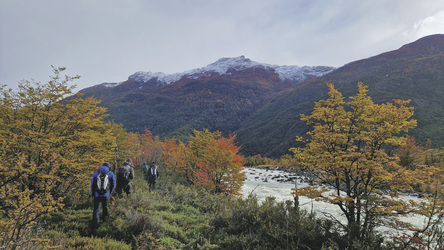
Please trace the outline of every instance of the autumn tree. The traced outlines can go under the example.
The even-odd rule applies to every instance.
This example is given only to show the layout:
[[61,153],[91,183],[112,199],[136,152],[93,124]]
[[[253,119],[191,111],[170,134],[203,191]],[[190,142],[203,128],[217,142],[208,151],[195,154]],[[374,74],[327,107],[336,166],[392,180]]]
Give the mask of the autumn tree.
[[188,160],[189,152],[188,145],[173,137],[174,138],[169,138],[164,140],[162,146],[162,156],[164,167],[170,172],[175,174],[180,177],[182,177],[182,181],[186,182],[191,180],[190,179],[192,171]]
[[158,137],[153,135],[149,129],[145,129],[143,133],[135,132],[131,132],[127,133],[125,142],[121,142],[125,149],[119,151],[120,160],[119,161],[120,164],[128,158],[132,158],[135,165],[140,165],[144,162],[158,162],[158,163],[163,161],[162,156],[162,151],[163,143]]
[[415,249],[425,249],[429,248],[440,249],[444,248],[444,185],[441,184],[444,183],[444,150],[434,149],[428,147],[424,147],[415,141],[413,137],[407,136],[405,144],[401,145],[395,152],[399,158],[399,164],[407,169],[430,168],[437,169],[431,177],[422,182],[418,185],[412,186],[415,190],[423,192],[424,196],[422,200],[414,203],[415,213],[423,216],[424,220],[424,224],[411,229],[411,233],[398,233],[391,242],[396,248],[403,249],[407,247]]
[[[136,133],[130,132],[127,134],[128,146],[128,152],[119,152],[124,154],[122,155],[123,159],[121,160],[125,161],[128,158],[141,157],[142,155],[141,141],[141,137],[139,133]],[[132,155],[132,157],[131,157],[127,154],[131,153]]]
[[[375,104],[367,94],[368,87],[359,82],[359,93],[346,101],[342,94],[329,83],[329,98],[315,103],[314,111],[309,115],[301,115],[301,120],[313,126],[313,130],[307,133],[308,137],[305,147],[290,149],[302,166],[310,170],[317,177],[318,181],[327,185],[334,190],[326,195],[327,189],[310,186],[305,188],[294,189],[294,195],[304,195],[337,205],[345,216],[347,223],[343,227],[349,240],[350,247],[357,242],[364,242],[374,231],[375,227],[384,225],[398,227],[402,224],[393,224],[397,220],[383,220],[407,213],[412,208],[407,202],[397,198],[398,194],[393,190],[401,190],[409,189],[415,184],[420,183],[429,178],[435,169],[426,167],[414,169],[409,169],[398,164],[398,158],[389,154],[385,149],[389,146],[398,146],[405,143],[405,137],[399,136],[400,132],[406,132],[416,126],[416,121],[411,118],[413,114],[413,107],[408,107],[409,101],[393,99],[393,103]],[[381,192],[389,189],[394,191],[386,195]]]
[[150,130],[146,129],[145,129],[143,133],[141,135],[141,150],[142,154],[141,157],[141,161],[155,162],[159,162],[158,163],[163,161],[162,157],[163,143],[157,136],[153,136],[153,135]]
[[68,202],[76,201],[86,194],[91,175],[103,161],[112,159],[114,137],[110,131],[112,126],[104,122],[106,109],[98,106],[99,102],[92,98],[85,99],[77,98],[65,99],[73,95],[72,91],[74,87],[67,84],[79,77],[62,76],[63,68],[53,68],[54,74],[48,83],[42,84],[38,82],[24,81],[20,83],[16,93],[10,89],[1,88],[0,111],[0,239],[2,246],[15,248],[20,246],[24,234],[42,215],[56,210],[64,206]]
[[420,155],[423,151],[423,147],[418,144],[413,137],[407,136],[404,144],[400,145],[396,153],[399,158],[399,163],[402,167],[410,169],[414,169],[419,165]]
[[191,137],[190,144],[193,162],[195,163],[192,181],[197,185],[205,187],[214,192],[218,193],[239,194],[244,178],[244,173],[242,172],[244,160],[238,153],[240,148],[234,145],[235,136],[231,136],[227,138],[222,137],[219,131],[212,133],[207,130],[202,131],[194,131],[194,136]]
[[112,143],[109,148],[112,152],[112,158],[109,163],[112,165],[111,170],[115,172],[120,165],[129,157],[132,157],[131,150],[132,150],[131,143],[129,140],[129,133],[124,129],[122,124],[117,124],[112,121],[105,124],[105,130],[107,130],[110,135],[112,135],[113,139]]
[[231,136],[227,138],[223,137],[218,131],[212,133],[207,130],[199,131],[195,130],[188,143],[176,142],[173,140],[166,140],[164,143],[164,156],[166,165],[177,173],[183,174],[188,180],[198,186],[203,187],[212,192],[231,194],[238,194],[243,182],[244,177],[244,173],[242,172],[244,160],[238,153],[240,149],[234,144],[235,137]]

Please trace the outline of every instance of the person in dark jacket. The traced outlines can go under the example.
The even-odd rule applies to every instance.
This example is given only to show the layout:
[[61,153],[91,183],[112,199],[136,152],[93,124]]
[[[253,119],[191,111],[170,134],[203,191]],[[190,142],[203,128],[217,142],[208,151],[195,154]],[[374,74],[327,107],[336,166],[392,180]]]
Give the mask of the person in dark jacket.
[[114,191],[116,184],[116,179],[114,175],[110,170],[110,165],[107,161],[101,166],[99,167],[97,172],[95,172],[91,180],[90,195],[94,197],[94,206],[93,217],[92,221],[93,233],[99,227],[100,219],[100,209],[102,206],[102,216],[105,221],[109,214],[109,209],[108,205],[110,196]]
[[156,187],[157,179],[159,174],[158,169],[155,163],[153,161],[150,165],[150,166],[147,173],[147,178],[149,185],[149,189],[150,191],[155,189]]
[[134,179],[135,175],[134,167],[131,159],[128,159],[117,171],[117,183],[116,190],[117,194],[121,195],[122,193],[122,189],[127,195],[131,194],[133,190],[131,181]]

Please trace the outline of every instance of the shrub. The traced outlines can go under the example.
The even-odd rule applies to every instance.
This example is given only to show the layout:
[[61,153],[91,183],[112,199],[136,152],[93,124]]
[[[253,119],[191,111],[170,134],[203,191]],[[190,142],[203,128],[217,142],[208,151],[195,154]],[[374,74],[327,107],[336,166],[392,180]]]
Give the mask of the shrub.
[[233,202],[227,211],[223,211],[215,217],[211,224],[214,226],[214,233],[218,243],[222,248],[229,249],[319,249],[332,238],[338,237],[332,229],[331,224],[328,224],[325,220],[317,219],[313,214],[309,214],[294,207],[291,201],[285,202],[276,202],[274,198],[269,198],[260,205],[256,197],[250,197],[246,199],[238,199]]

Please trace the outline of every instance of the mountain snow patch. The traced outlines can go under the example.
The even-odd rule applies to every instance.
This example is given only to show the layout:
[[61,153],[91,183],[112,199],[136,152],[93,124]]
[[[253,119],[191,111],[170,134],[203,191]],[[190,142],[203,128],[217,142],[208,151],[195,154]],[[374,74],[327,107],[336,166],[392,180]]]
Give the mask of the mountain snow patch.
[[106,83],[102,85],[105,87],[111,87],[109,88],[115,87],[122,83],[122,82],[118,83]]
[[308,66],[301,67],[297,66],[284,66],[265,64],[252,61],[244,56],[228,58],[222,58],[213,63],[201,68],[191,70],[180,73],[170,74],[165,74],[161,72],[144,72],[140,71],[135,73],[128,78],[141,83],[145,83],[152,80],[155,80],[164,85],[173,83],[184,77],[191,79],[197,79],[201,77],[209,76],[214,73],[223,74],[229,74],[231,70],[239,71],[254,67],[262,67],[272,69],[277,73],[282,81],[289,80],[300,82],[306,80],[308,77],[313,76],[320,77],[334,70],[336,68],[325,66],[316,66],[312,67]]
[[297,66],[283,66],[273,65],[270,67],[273,67],[278,74],[281,80],[290,80],[294,81],[301,82],[307,79],[309,76],[313,76],[320,77],[328,73],[332,72],[335,68],[326,66],[313,66],[315,67],[305,66],[301,67]]
[[169,84],[177,81],[180,80],[183,75],[183,73],[169,74],[165,74],[161,72],[154,72],[156,73],[150,72],[145,72],[139,71],[130,76],[128,79],[132,79],[138,82],[145,83],[151,80],[156,80],[165,84]]

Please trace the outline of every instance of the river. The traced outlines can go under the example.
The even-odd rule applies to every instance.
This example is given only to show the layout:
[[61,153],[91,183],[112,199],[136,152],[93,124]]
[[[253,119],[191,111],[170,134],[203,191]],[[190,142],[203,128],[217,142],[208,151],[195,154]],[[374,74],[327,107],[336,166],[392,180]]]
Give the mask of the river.
[[[293,196],[291,194],[291,188],[298,187],[304,187],[308,186],[309,180],[305,177],[297,175],[297,174],[277,169],[257,168],[245,168],[244,170],[246,177],[244,184],[241,191],[243,197],[248,197],[249,194],[255,194],[260,201],[264,200],[268,197],[275,197],[277,201],[293,200]],[[314,211],[321,216],[332,216],[343,223],[347,221],[337,205],[313,200],[304,196],[300,196],[299,199],[300,208],[310,211]],[[420,226],[424,225],[425,217],[414,215],[408,215],[401,220],[411,223],[416,226]],[[396,232],[396,230],[389,228],[382,227],[378,229],[380,232],[390,233]],[[401,196],[400,199],[415,200],[417,201],[419,198],[412,196]]]

